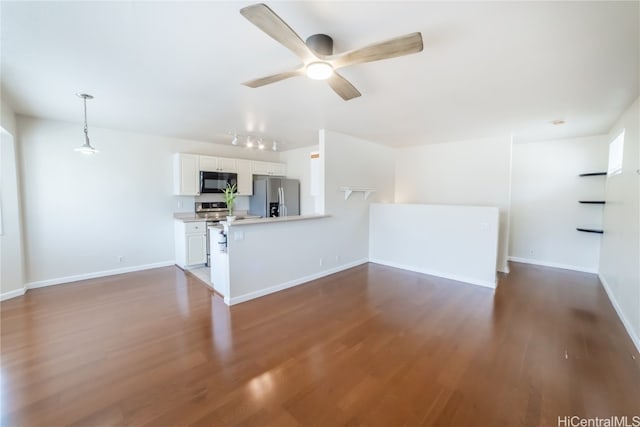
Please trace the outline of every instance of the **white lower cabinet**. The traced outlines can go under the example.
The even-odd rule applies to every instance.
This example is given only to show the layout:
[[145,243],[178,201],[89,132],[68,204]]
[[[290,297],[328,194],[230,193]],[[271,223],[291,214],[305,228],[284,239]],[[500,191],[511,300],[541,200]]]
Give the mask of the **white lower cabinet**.
[[207,231],[206,222],[185,222],[177,220],[174,223],[176,259],[176,264],[182,268],[189,268],[193,266],[205,264],[207,255],[206,244],[206,233]]

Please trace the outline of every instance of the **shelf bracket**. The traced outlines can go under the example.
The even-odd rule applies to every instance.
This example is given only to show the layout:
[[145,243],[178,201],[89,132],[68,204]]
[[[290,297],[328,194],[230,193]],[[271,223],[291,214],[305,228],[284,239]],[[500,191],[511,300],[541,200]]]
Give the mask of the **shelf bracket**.
[[362,192],[363,194],[364,200],[367,200],[371,193],[375,192],[376,190],[372,188],[367,188],[345,187],[341,187],[340,190],[344,192],[344,198],[345,200],[349,199],[349,198],[353,192]]

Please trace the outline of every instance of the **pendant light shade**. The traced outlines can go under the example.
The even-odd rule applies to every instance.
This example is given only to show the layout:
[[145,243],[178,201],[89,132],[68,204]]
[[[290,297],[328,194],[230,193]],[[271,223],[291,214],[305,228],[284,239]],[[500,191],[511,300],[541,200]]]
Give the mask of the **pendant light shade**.
[[84,108],[84,127],[85,141],[83,145],[74,150],[83,154],[88,155],[96,154],[100,151],[91,146],[88,134],[87,115],[87,110],[86,103],[87,99],[93,99],[93,96],[88,94],[77,94],[78,97],[83,98]]

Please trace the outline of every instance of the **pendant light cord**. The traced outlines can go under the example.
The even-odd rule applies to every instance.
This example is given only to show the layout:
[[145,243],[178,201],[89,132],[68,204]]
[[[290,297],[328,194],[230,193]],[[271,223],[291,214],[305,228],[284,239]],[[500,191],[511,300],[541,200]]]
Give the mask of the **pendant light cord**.
[[87,111],[86,104],[87,98],[85,97],[83,97],[84,105],[84,130],[86,142],[89,143],[88,131],[87,118]]

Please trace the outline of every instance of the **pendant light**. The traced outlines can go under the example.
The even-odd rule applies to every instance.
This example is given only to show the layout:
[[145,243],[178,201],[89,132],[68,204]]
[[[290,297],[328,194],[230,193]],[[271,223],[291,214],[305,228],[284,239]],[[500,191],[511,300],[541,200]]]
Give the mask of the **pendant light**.
[[78,97],[83,98],[84,106],[84,123],[85,143],[81,146],[75,149],[75,151],[79,152],[86,155],[90,155],[95,154],[99,152],[98,150],[91,146],[88,134],[87,117],[87,112],[86,103],[87,99],[93,99],[93,96],[88,94],[76,94]]

